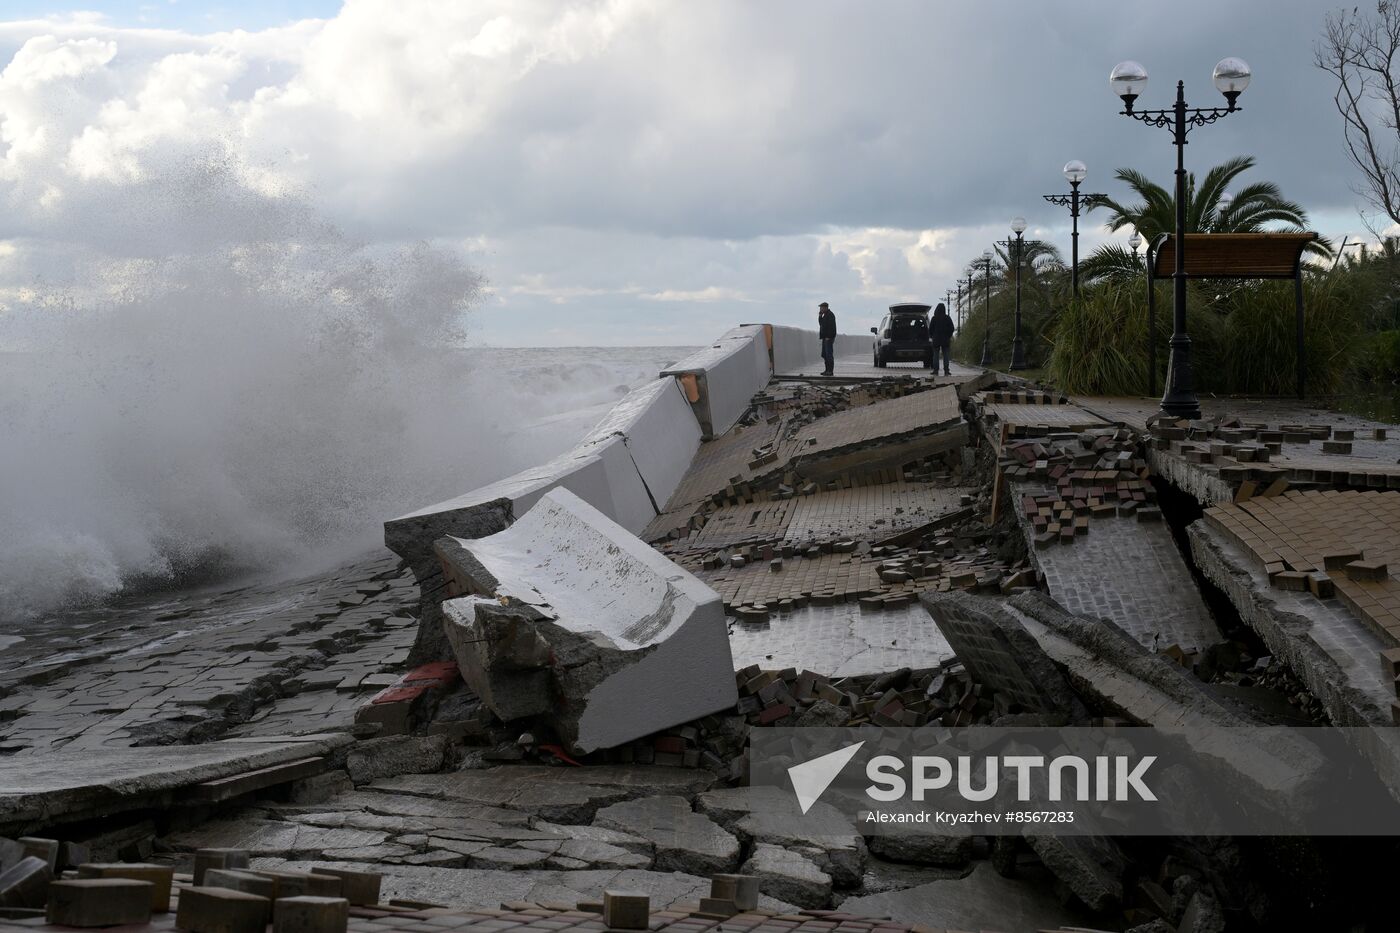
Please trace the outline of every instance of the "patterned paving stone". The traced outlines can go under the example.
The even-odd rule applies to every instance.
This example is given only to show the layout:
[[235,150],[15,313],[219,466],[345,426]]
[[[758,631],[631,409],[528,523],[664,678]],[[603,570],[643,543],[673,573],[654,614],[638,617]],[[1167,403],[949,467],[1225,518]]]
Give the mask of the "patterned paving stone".
[[[1254,498],[1238,504],[1218,505],[1206,511],[1205,520],[1218,532],[1253,555],[1256,564],[1268,574],[1277,588],[1285,588],[1280,572],[1322,574],[1341,601],[1389,647],[1400,643],[1400,491],[1290,491],[1281,496]],[[1385,565],[1384,573],[1374,580],[1358,579],[1346,569],[1348,553]]]
[[[213,595],[193,594],[166,601],[119,600],[110,607],[75,611],[63,619],[35,624],[0,656],[0,687],[16,691],[0,701],[0,754],[23,758],[56,749],[107,749],[235,736],[281,735],[349,727],[356,709],[381,688],[368,680],[375,675],[394,678],[404,668],[415,635],[417,588],[395,559],[374,557],[317,579],[244,587]],[[80,650],[72,647],[72,632],[84,633]]]
[[[1097,519],[1090,534],[1075,537],[1074,543],[1034,551],[1049,592],[1065,609],[1079,615],[1108,618],[1145,646],[1160,651],[1174,644],[1187,651],[1203,648],[1222,640],[1218,630],[1165,523],[1142,524],[1127,516]],[[1023,525],[1026,517],[1017,510]]]

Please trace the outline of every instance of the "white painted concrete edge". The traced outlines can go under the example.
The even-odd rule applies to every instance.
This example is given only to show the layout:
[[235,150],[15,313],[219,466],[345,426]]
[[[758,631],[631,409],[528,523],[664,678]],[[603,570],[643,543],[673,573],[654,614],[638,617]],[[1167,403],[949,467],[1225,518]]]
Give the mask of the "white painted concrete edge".
[[[766,386],[775,368],[779,372],[800,369],[821,358],[817,331],[774,325],[771,361],[767,325],[753,324],[733,328],[710,345],[664,371],[657,379],[629,393],[575,447],[558,457],[457,497],[419,509],[386,522],[386,540],[392,526],[405,522],[405,528],[436,514],[451,526],[450,512],[466,512],[496,500],[510,500],[514,516],[522,515],[552,488],[566,488],[633,533],[639,533],[667,504],[691,463],[707,426],[716,435],[728,430],[746,410],[753,395]],[[701,399],[692,406],[676,377],[693,375],[701,389]],[[857,335],[841,335],[837,343],[837,355],[848,355],[867,341]],[[426,553],[432,542],[423,542],[416,550]]]

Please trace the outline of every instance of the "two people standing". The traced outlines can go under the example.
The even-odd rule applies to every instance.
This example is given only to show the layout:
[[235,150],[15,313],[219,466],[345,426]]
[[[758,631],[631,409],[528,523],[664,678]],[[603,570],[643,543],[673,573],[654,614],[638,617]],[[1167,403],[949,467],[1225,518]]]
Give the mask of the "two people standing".
[[[939,302],[929,323],[929,335],[932,345],[932,368],[937,371],[941,355],[943,375],[951,375],[950,345],[955,329],[955,325],[944,304]],[[834,345],[837,334],[836,319],[827,302],[821,302],[818,307],[818,327],[824,370],[823,375],[830,376],[834,374]]]

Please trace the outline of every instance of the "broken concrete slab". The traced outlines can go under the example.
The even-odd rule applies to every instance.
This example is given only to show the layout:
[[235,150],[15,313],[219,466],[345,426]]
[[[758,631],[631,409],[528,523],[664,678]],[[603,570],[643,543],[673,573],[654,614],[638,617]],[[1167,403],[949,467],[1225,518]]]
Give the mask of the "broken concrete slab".
[[[448,798],[442,795],[410,790],[396,792],[370,786],[334,797],[323,804],[309,805],[284,804],[268,806],[269,810],[278,814],[311,817],[302,821],[310,825],[343,826],[371,829],[390,828],[388,823],[382,826],[358,821],[362,818],[381,817],[387,820],[411,821],[419,818],[488,821],[494,823],[526,825],[530,816],[519,811]],[[405,822],[394,824],[393,828],[411,825]]]
[[758,843],[740,873],[758,878],[759,888],[763,893],[810,909],[829,906],[832,890],[832,878],[803,855],[775,845]]
[[1063,668],[1075,689],[1104,713],[1181,736],[1197,756],[1202,767],[1214,769],[1225,782],[1247,782],[1254,799],[1286,816],[1304,812],[1326,794],[1326,758],[1318,747],[1301,739],[1296,731],[1260,730],[1256,741],[1248,727],[1261,725],[1222,703],[1184,669],[1162,655],[1153,655],[1124,633],[1101,620],[1087,620],[1066,613],[1044,593],[1028,592],[1014,597],[994,612],[1023,627],[1041,653]]
[[190,851],[209,848],[246,850],[250,855],[272,855],[318,857],[329,851],[379,845],[387,841],[388,833],[350,829],[331,829],[257,818],[214,820],[193,829],[175,833],[166,838],[167,844],[176,851]]
[[870,852],[883,858],[895,862],[943,867],[955,867],[965,865],[971,860],[973,852],[973,838],[966,835],[918,834],[902,832],[868,837],[866,842]]
[[651,841],[655,847],[654,868],[663,871],[668,870],[703,875],[733,871],[738,864],[741,847],[737,838],[704,815],[693,812],[687,798],[677,796],[658,796],[626,801],[601,808],[593,819],[593,825],[638,835]]
[[51,751],[39,756],[0,758],[0,829],[16,833],[141,809],[161,809],[170,805],[179,788],[314,756],[325,756],[355,741],[350,735],[263,736],[255,740],[226,740],[194,746],[164,746],[129,748],[91,748]]
[[981,862],[964,878],[935,881],[902,890],[848,898],[840,904],[843,911],[866,916],[877,916],[930,927],[960,930],[987,930],[1028,931],[1090,926],[1088,915],[1062,906],[1044,887],[1002,878],[989,863]]
[[504,532],[474,541],[447,537],[435,546],[449,581],[449,591],[478,596],[444,603],[445,625],[465,680],[499,716],[544,715],[567,745],[580,753],[610,747],[733,706],[737,696],[722,604],[712,590],[573,494],[558,488],[544,496],[529,512]]
[[866,852],[865,841],[852,822],[833,806],[817,801],[804,815],[793,795],[775,786],[746,786],[711,790],[696,797],[696,809],[745,841],[813,851],[811,859],[819,870],[831,876],[833,883],[843,887],[859,886],[864,871]]
[[926,593],[922,598],[923,604],[975,681],[1007,697],[1013,704],[1009,711],[1060,713],[1075,719],[1081,718],[1087,713],[1065,678],[1019,623],[1001,611],[996,601],[955,591],[944,593]]
[[1025,835],[1025,840],[1046,867],[1058,878],[1090,909],[1102,913],[1116,910],[1123,903],[1122,879],[1128,871],[1128,859],[1113,840],[1107,837],[1080,835]]
[[639,797],[672,794],[691,795],[712,786],[716,775],[705,770],[641,765],[619,765],[578,768],[554,768],[530,766],[505,766],[483,771],[468,771],[437,775],[406,775],[377,782],[371,788],[378,791],[437,798],[525,812],[539,819],[568,823],[590,822],[598,807]]
[[537,820],[532,823],[533,828],[540,832],[562,839],[590,843],[602,844],[646,857],[650,862],[650,857],[654,850],[654,844],[649,840],[631,833],[592,825],[572,825],[555,823],[543,820]]
[[443,735],[391,736],[364,740],[351,747],[346,757],[346,771],[351,781],[357,785],[369,783],[380,778],[408,774],[432,773],[441,770],[446,763],[450,747],[447,737]]

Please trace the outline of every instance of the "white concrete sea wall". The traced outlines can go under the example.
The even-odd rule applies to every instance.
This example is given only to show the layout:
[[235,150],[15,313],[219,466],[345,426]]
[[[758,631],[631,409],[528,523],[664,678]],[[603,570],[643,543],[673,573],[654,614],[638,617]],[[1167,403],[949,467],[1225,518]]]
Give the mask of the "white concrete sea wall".
[[[442,627],[440,567],[433,544],[442,537],[481,538],[507,528],[552,489],[565,488],[632,533],[637,534],[663,509],[690,465],[703,438],[725,432],[742,416],[754,394],[766,386],[775,370],[773,361],[779,353],[785,363],[819,358],[820,346],[815,330],[760,325],[739,326],[629,394],[574,448],[551,460],[488,485],[385,522],[385,544],[412,567],[424,596],[420,611],[420,632],[412,660],[422,662],[445,656],[447,648]],[[842,336],[838,341],[838,354],[844,341],[862,342],[862,338]]]
[[506,719],[522,714],[543,716],[570,748],[581,753],[611,747],[734,705],[737,695],[723,606],[713,590],[566,489],[551,490],[509,528],[497,534],[473,540],[447,539],[437,545],[453,590],[474,594],[443,603],[448,637],[465,678],[483,700]]
[[[820,341],[816,330],[774,325],[772,331],[774,373],[796,373],[805,370],[809,371],[820,364]],[[871,355],[873,335],[838,334],[834,349],[835,357],[858,357]]]
[[[639,532],[665,505],[691,462],[702,438],[726,432],[746,410],[753,395],[767,385],[773,373],[796,371],[820,358],[820,344],[815,330],[757,324],[737,326],[706,348],[665,370],[658,379],[631,392],[571,450],[551,460],[465,494],[392,519],[385,524],[385,544],[415,567],[432,564],[432,542],[445,535],[476,537],[495,532],[528,509],[552,488],[567,488],[630,531]],[[865,353],[868,340],[855,334],[838,337],[837,354]]]
[[768,383],[773,371],[769,353],[766,325],[753,324],[735,327],[718,338],[712,346],[700,350],[664,371],[661,375],[672,375],[693,386],[697,397],[693,398],[695,413],[705,437],[719,436],[727,431],[747,409],[751,397]]

